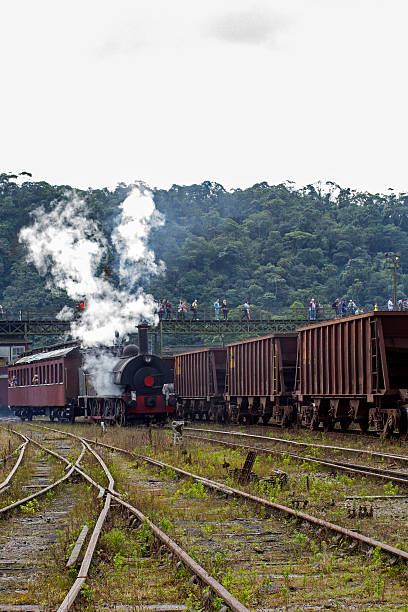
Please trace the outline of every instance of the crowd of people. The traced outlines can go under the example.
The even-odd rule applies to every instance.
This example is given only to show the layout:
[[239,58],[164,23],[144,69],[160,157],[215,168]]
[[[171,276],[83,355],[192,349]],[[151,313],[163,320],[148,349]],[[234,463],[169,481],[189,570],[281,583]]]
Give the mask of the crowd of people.
[[[188,313],[191,312],[191,320],[195,321],[199,321],[199,307],[197,299],[194,299],[189,308],[183,299],[179,299],[179,302],[176,308],[176,318],[180,321],[184,321],[188,319]],[[214,314],[215,320],[228,320],[229,307],[225,299],[216,298],[213,304]],[[161,320],[169,320],[173,318],[173,307],[169,299],[161,299],[158,304],[158,315]],[[246,321],[250,321],[251,318],[249,302],[247,300],[241,307],[241,320]]]
[[331,306],[335,314],[335,319],[342,317],[360,314],[364,312],[363,307],[358,307],[355,301],[351,299],[347,302],[346,298],[340,299],[342,298],[336,298]]

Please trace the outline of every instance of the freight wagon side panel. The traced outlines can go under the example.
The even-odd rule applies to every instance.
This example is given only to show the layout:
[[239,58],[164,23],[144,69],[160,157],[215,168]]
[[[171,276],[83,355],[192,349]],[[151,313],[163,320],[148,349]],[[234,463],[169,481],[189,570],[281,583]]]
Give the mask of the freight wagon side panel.
[[295,375],[296,357],[296,333],[286,335],[273,335],[244,341],[228,345],[228,356],[227,394],[231,397],[269,397],[288,392],[292,393]]
[[408,313],[402,312],[390,314],[395,316],[381,316],[381,335],[383,339],[385,356],[387,369],[386,374],[388,378],[388,384],[390,389],[394,390],[399,389],[403,390],[408,388]]
[[[373,379],[373,348],[376,342],[376,330],[372,323],[371,317],[363,316],[334,321],[305,329],[299,330],[298,361],[297,390],[300,395],[337,397],[342,396],[367,395],[377,392],[380,382]],[[375,356],[380,357],[378,350]],[[382,365],[377,361],[377,367]]]
[[181,354],[175,356],[174,376],[175,386],[175,393],[182,398],[191,399],[205,399],[223,393],[224,388],[225,368],[225,349],[204,349],[204,350]]
[[356,316],[320,324],[299,330],[298,357],[298,365],[296,383],[297,394],[301,396],[330,397],[366,397],[372,402],[374,395],[393,394],[397,389],[408,389],[408,312],[376,312]]

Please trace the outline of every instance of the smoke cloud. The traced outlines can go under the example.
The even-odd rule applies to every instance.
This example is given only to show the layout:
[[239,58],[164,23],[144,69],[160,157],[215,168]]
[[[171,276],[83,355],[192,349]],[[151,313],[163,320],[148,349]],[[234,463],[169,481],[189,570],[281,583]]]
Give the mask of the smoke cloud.
[[[69,297],[76,301],[85,299],[86,307],[79,319],[70,307],[65,306],[56,317],[62,320],[71,320],[71,335],[80,340],[83,346],[90,347],[113,345],[116,332],[121,336],[134,331],[139,323],[144,320],[151,324],[157,323],[153,296],[144,293],[139,284],[143,277],[162,272],[165,265],[155,262],[154,253],[148,249],[147,240],[150,230],[164,223],[162,216],[156,211],[151,192],[143,185],[136,186],[121,205],[116,227],[111,238],[118,255],[118,268],[119,288],[114,286],[111,280],[97,275],[98,268],[108,251],[108,244],[104,236],[95,223],[87,217],[86,203],[75,194],[69,194],[48,213],[42,207],[33,213],[34,223],[20,231],[19,240],[27,246],[27,259],[33,262],[40,274],[50,276],[49,285],[66,291]],[[97,393],[103,395],[117,395],[118,391],[110,374],[117,359],[113,354],[99,351],[95,354],[86,351],[84,366],[91,374]]]
[[[72,309],[64,307],[57,317],[62,320],[71,320],[71,333],[73,337],[79,339],[84,347],[113,345],[116,331],[121,336],[135,331],[138,324],[145,319],[150,325],[157,322],[156,308],[153,296],[143,293],[140,282],[143,277],[163,271],[163,263],[156,264],[153,252],[147,248],[147,239],[151,228],[161,225],[165,222],[155,208],[151,193],[145,186],[136,186],[120,207],[120,211],[116,227],[112,234],[112,243],[117,251],[119,262],[118,269],[119,287],[115,287],[111,280],[97,275],[98,268],[108,251],[108,244],[104,236],[95,223],[87,217],[86,203],[75,194],[69,194],[48,213],[42,207],[33,213],[34,223],[20,231],[19,239],[28,249],[27,259],[34,263],[40,274],[49,276],[48,285],[65,290],[69,297],[76,301],[85,299],[86,307],[81,317],[75,317]],[[89,367],[95,372],[98,368],[92,362]],[[116,358],[110,355],[111,369]],[[106,360],[100,360],[100,365],[107,366]]]
[[[86,352],[84,359],[84,366],[91,379],[93,385],[97,394],[103,396],[120,396],[122,391],[120,386],[115,385],[113,378],[113,368],[118,358],[106,351],[102,350],[98,350],[95,352]],[[88,389],[89,394],[92,394],[92,390]]]

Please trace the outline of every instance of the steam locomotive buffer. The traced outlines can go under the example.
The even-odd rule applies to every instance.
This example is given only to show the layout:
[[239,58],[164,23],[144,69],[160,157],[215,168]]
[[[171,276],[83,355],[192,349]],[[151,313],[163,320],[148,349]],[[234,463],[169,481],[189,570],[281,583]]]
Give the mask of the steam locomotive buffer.
[[83,350],[75,343],[70,343],[45,350],[41,349],[24,354],[9,367],[9,406],[23,420],[30,420],[36,415],[48,415],[51,421],[56,419],[74,421],[77,416],[85,416],[97,421],[104,421],[123,425],[134,422],[163,422],[174,413],[176,401],[172,392],[173,373],[166,361],[148,352],[147,326],[141,325],[139,329],[139,346],[114,347],[101,349],[91,349],[97,363],[98,351],[110,352],[113,362],[116,354],[117,360],[112,371],[103,372],[106,381],[112,383],[112,387],[117,389],[117,393],[109,395],[97,394],[94,375],[85,368],[87,349]]

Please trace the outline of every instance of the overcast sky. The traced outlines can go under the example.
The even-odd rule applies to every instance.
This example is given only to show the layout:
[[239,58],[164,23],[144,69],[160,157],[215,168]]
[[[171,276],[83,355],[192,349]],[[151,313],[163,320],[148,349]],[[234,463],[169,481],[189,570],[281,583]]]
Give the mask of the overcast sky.
[[245,187],[264,180],[274,184],[290,179],[301,185],[329,179],[344,185],[372,191],[386,191],[389,187],[408,192],[407,152],[407,33],[408,0],[73,0],[64,3],[53,0],[16,0],[2,3],[0,49],[2,61],[0,172],[29,170],[37,180],[83,187],[115,186],[119,181],[143,180],[153,186],[162,187],[213,180],[228,188]]

